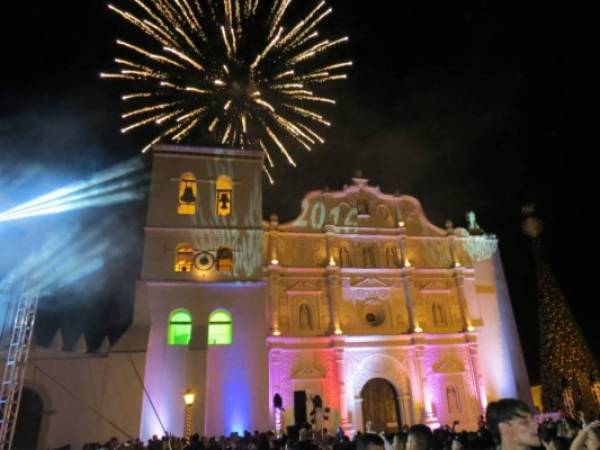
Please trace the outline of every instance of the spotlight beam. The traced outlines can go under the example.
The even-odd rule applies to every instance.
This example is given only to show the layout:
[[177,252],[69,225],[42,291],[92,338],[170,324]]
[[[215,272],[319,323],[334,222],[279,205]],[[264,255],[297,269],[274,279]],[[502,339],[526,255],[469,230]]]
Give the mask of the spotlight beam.
[[100,206],[132,200],[140,198],[143,194],[139,188],[129,193],[125,192],[117,192],[129,188],[134,187],[148,178],[144,175],[137,174],[143,167],[142,159],[136,158],[127,162],[101,172],[88,180],[78,182],[56,190],[8,210],[0,214],[0,222],[21,219],[29,217],[52,214],[90,207]]
[[45,204],[48,202],[57,200],[75,193],[79,191],[87,189],[130,174],[143,168],[143,161],[139,158],[135,158],[124,163],[119,164],[113,167],[100,172],[88,180],[84,181],[80,181],[53,191],[9,210],[1,214],[0,217],[28,209],[37,206]]
[[[53,214],[88,207],[106,205],[112,203],[106,199],[115,199],[115,203],[121,202],[120,197],[114,194],[106,195],[137,185],[147,177],[142,178],[129,179],[105,186],[89,190],[76,194],[54,200],[48,203],[11,213],[7,212],[0,215],[0,222],[42,215]],[[140,197],[137,193],[135,196],[131,197],[124,196],[123,198],[132,200]],[[94,204],[94,200],[97,200],[97,204]]]
[[128,191],[105,196],[79,200],[74,202],[41,208],[37,210],[22,213],[21,215],[9,217],[4,217],[0,216],[0,223],[6,221],[22,219],[35,216],[56,214],[75,210],[93,207],[97,207],[126,202],[139,199],[144,195],[144,190],[140,189],[141,190]]

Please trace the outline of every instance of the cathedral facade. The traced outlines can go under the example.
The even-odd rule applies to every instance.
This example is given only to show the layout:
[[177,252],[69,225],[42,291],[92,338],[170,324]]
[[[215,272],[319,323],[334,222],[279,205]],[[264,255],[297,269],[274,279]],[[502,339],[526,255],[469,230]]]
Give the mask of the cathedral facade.
[[[395,431],[403,425],[423,422],[433,426],[459,421],[458,429],[474,429],[488,402],[505,396],[530,400],[529,385],[495,237],[483,234],[473,218],[467,228],[437,227],[429,222],[415,197],[385,194],[359,176],[340,191],[314,191],[305,196],[299,218],[282,224],[274,214],[267,223],[262,220],[262,155],[258,152],[175,146],[156,146],[154,154],[141,279],[137,282],[133,324],[117,343],[91,354],[86,348],[65,349],[55,340],[50,348],[33,348],[25,388],[37,394],[43,406],[39,422],[38,448],[106,439],[110,436],[146,438],[166,432],[182,436],[186,427],[207,435],[228,434],[232,431],[282,429],[302,421],[317,422],[311,406],[318,397],[326,413],[319,416],[317,425],[331,430],[341,426],[350,433],[367,429]],[[184,407],[182,394],[194,393],[193,405]]]

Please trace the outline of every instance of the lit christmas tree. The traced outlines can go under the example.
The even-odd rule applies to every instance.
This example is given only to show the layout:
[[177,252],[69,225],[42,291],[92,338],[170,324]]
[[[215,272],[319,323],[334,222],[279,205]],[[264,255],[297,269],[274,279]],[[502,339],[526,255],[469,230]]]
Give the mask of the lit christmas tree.
[[542,393],[542,403],[545,411],[563,411],[570,415],[575,415],[578,409],[590,414],[598,411],[598,403],[594,396],[594,384],[598,382],[600,374],[598,364],[572,314],[567,301],[555,278],[547,260],[540,238],[542,230],[542,222],[534,216],[535,210],[533,206],[528,206],[521,209],[524,215],[523,230],[532,240],[537,277],[538,312],[540,331],[540,358]]

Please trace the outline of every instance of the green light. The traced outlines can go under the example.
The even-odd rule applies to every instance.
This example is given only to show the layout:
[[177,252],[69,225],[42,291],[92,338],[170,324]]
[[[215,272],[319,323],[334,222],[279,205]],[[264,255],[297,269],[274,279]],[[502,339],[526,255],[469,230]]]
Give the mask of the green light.
[[208,333],[208,345],[228,345],[232,344],[232,325],[231,314],[223,310],[217,310],[212,313],[209,318]]
[[172,312],[169,318],[168,335],[168,345],[188,345],[191,339],[192,325],[192,318],[190,313],[185,310],[178,309]]

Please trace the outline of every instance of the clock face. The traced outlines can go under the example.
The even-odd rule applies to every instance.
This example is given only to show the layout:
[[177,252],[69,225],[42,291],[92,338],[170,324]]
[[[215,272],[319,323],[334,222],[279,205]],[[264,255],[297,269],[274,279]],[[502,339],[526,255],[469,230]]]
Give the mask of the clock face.
[[205,251],[198,253],[195,257],[194,262],[196,269],[204,271],[209,270],[213,267],[215,262],[214,257],[211,253]]

